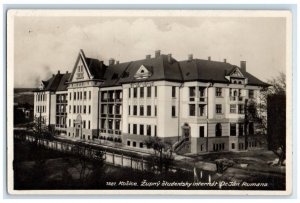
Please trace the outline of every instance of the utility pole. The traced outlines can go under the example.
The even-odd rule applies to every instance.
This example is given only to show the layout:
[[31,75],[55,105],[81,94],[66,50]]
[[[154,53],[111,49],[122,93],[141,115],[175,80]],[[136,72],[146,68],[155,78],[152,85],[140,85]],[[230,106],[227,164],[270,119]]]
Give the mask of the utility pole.
[[245,150],[249,149],[248,148],[248,126],[249,120],[248,109],[248,105],[247,107],[248,103],[248,99],[245,99],[244,113],[245,113],[244,125],[245,137]]

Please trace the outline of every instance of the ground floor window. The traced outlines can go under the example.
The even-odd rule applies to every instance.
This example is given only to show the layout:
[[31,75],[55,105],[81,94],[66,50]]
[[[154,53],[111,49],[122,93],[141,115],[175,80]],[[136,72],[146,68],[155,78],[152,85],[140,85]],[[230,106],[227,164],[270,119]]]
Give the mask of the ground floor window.
[[143,148],[143,143],[141,142],[140,144],[140,148]]
[[131,144],[131,142],[129,141],[127,141],[127,146],[130,146]]
[[137,142],[133,141],[133,147],[136,147],[136,143]]
[[232,149],[235,149],[235,143],[232,143],[231,146]]
[[217,144],[213,144],[213,151],[221,151],[225,149],[225,144],[223,143],[219,143]]

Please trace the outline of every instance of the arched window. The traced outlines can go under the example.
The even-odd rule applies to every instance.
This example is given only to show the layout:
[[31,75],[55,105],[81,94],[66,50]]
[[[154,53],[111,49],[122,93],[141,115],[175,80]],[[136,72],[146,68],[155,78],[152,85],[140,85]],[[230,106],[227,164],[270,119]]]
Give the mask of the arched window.
[[222,136],[222,126],[219,122],[218,124],[217,122],[215,130],[216,137],[218,137]]
[[238,96],[237,95],[237,91],[235,89],[234,93],[234,97]]

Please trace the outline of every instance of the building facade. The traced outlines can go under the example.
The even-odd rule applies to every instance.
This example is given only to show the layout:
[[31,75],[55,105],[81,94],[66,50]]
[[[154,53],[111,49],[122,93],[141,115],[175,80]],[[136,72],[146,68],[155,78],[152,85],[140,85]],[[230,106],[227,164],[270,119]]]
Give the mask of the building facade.
[[156,50],[154,57],[147,55],[145,59],[123,63],[110,59],[108,65],[96,59],[87,58],[81,49],[72,72],[63,74],[59,72],[47,81],[42,81],[40,90],[35,92],[35,105],[34,112],[36,117],[43,116],[45,124],[54,126],[59,134],[68,138],[93,141],[105,140],[107,142],[120,143],[124,146],[142,149],[146,148],[145,141],[151,137],[157,137],[172,144],[178,150],[185,147],[186,152],[195,153],[218,151],[233,151],[244,150],[248,147],[258,147],[254,140],[248,145],[248,136],[256,134],[255,123],[250,120],[246,120],[247,108],[247,103],[251,101],[259,102],[260,90],[268,85],[246,71],[246,62],[242,61],[240,67],[232,65],[225,60],[221,62],[210,60],[194,59],[191,54],[186,61],[176,61],[171,54],[165,55]]

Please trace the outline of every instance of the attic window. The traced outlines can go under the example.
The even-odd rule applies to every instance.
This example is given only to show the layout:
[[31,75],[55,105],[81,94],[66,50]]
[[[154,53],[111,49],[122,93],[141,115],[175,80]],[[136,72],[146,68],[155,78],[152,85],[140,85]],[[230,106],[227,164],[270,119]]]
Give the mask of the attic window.
[[118,78],[118,74],[116,73],[113,74],[111,79],[113,80]]
[[151,69],[152,71],[152,67],[141,65],[139,69],[137,71],[134,76],[137,79],[144,79],[150,77],[152,74]]

